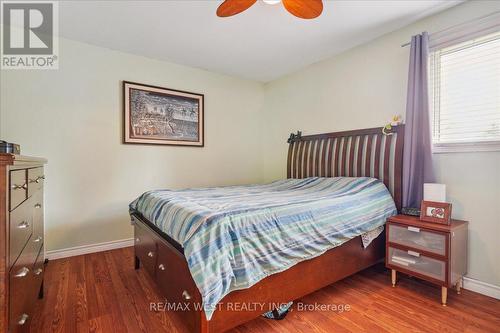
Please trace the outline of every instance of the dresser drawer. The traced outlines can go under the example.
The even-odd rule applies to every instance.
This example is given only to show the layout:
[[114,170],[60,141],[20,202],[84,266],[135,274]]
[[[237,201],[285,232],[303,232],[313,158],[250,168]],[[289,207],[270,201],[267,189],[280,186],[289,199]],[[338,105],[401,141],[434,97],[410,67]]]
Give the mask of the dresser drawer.
[[33,229],[32,218],[33,220],[31,206],[26,202],[15,209],[14,211],[10,212],[10,218],[9,222],[10,226],[10,264],[12,265],[16,260],[27,243],[32,234]]
[[135,254],[140,260],[143,266],[148,273],[153,277],[155,276],[155,269],[156,265],[157,253],[156,243],[151,233],[145,226],[141,226],[137,223],[135,226]]
[[19,205],[27,198],[27,188],[28,188],[26,176],[26,170],[24,169],[22,170],[16,170],[10,171],[10,195],[9,206],[11,211],[15,209]]
[[24,332],[28,329],[32,315],[33,307],[37,294],[37,280],[34,273],[34,266],[36,255],[33,246],[29,245],[28,244],[10,271],[10,290],[9,294],[10,302],[10,309],[9,313],[10,321],[10,332]]
[[425,256],[413,251],[407,251],[390,247],[388,247],[387,260],[388,264],[401,268],[406,272],[419,274],[439,281],[446,282],[446,262]]
[[33,195],[28,201],[30,205],[32,212],[32,218],[33,232],[31,240],[33,242],[37,245],[37,249],[39,250],[44,241],[44,226],[43,219],[44,215],[43,195],[43,191],[36,191]]
[[408,226],[402,226],[390,223],[388,225],[388,242],[399,244],[445,256],[446,254],[446,240],[447,234],[444,234],[436,232],[427,231],[416,227]]
[[35,294],[39,292],[42,283],[44,271],[44,251],[43,247],[40,247],[37,258],[33,266],[34,291]]
[[34,168],[28,169],[28,181],[27,179],[28,187],[28,197],[32,195],[37,191],[41,189],[42,189],[44,180],[45,178],[44,174],[43,167],[37,167],[39,168]]

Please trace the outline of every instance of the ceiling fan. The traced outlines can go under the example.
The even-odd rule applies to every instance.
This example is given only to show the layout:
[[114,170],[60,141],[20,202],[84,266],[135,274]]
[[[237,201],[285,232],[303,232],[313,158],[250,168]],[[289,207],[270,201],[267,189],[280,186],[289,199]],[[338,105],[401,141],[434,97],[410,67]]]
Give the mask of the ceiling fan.
[[[272,5],[282,2],[286,10],[295,16],[304,19],[312,19],[317,17],[323,12],[323,5],[322,0],[262,0],[264,3]],[[256,0],[226,0],[217,8],[217,16],[224,17],[232,16],[242,12],[249,8],[258,1]]]

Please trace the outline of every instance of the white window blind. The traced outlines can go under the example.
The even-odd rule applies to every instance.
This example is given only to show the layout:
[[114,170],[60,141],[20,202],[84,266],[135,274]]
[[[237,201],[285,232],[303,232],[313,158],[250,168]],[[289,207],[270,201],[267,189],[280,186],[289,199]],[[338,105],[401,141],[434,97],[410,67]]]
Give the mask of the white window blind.
[[432,50],[430,56],[430,97],[433,143],[434,152],[459,151],[500,150],[500,32],[498,31],[455,44]]

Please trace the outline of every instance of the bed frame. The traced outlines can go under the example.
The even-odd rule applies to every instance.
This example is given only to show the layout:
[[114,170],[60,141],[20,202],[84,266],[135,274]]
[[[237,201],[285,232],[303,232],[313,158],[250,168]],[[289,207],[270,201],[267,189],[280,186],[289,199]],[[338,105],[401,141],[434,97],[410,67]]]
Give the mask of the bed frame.
[[[359,236],[315,258],[301,262],[283,272],[272,275],[262,280],[250,288],[232,292],[223,298],[210,321],[206,321],[205,312],[199,307],[202,302],[201,296],[192,278],[181,246],[157,228],[139,213],[132,210],[131,215],[135,230],[135,268],[143,267],[156,282],[161,292],[170,304],[181,304],[186,305],[174,308],[189,332],[204,333],[222,332],[258,317],[264,312],[274,310],[275,305],[297,299],[362,270],[382,260],[385,254],[385,238],[383,234],[373,241],[369,248],[363,249]],[[376,128],[302,136],[300,132],[290,135],[287,166],[287,178],[302,178],[314,176],[328,177],[343,176],[357,177],[370,176],[382,180],[392,193],[398,209],[401,209],[401,192],[404,125],[393,127],[388,136],[382,133],[382,128]],[[238,305],[246,304],[245,309],[236,309]]]

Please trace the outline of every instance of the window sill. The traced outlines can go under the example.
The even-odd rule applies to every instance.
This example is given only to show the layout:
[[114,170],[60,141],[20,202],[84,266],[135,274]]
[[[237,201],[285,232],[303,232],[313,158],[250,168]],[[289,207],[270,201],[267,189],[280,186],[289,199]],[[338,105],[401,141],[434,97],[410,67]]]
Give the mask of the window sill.
[[434,143],[432,149],[432,153],[450,153],[473,152],[483,152],[500,151],[500,141],[486,141],[484,142],[474,142],[452,143]]

